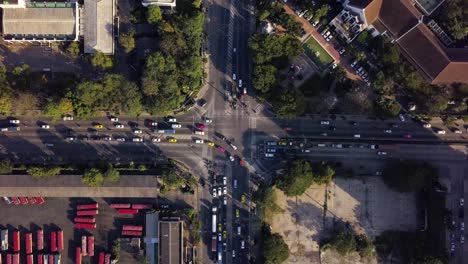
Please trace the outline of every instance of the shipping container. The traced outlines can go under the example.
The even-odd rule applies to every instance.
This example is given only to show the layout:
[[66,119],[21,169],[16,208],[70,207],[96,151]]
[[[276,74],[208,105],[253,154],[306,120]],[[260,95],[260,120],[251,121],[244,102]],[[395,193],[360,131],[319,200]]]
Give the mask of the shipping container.
[[94,236],[89,236],[87,237],[88,249],[88,255],[92,257],[93,255],[94,257]]
[[97,263],[101,264],[104,264],[105,254],[104,252],[100,252],[99,257],[99,262]]
[[75,223],[95,223],[95,218],[78,217],[75,217],[74,220]]
[[82,256],[87,256],[87,238],[86,236],[82,236],[81,239],[81,252]]
[[63,231],[61,230],[60,229],[57,233],[57,242],[58,252],[64,251],[63,250]]
[[85,210],[94,209],[98,209],[98,205],[97,203],[93,203],[91,204],[87,204],[79,205],[77,206],[77,210]]
[[128,225],[124,225],[122,229],[122,230],[127,231],[143,231],[143,227],[142,226]]
[[77,264],[81,264],[82,262],[81,247],[76,247],[76,254],[75,263]]
[[48,260],[49,264],[54,264],[54,255],[50,254],[48,256]]
[[77,211],[77,215],[80,216],[93,216],[98,214],[98,210],[97,209],[95,210],[89,210]]
[[7,264],[12,264],[12,254],[7,254]]
[[130,208],[135,209],[152,209],[152,205],[150,204],[132,204],[132,207]]
[[45,201],[43,197],[35,197],[38,204],[43,204]]
[[39,264],[43,264],[43,255],[42,254],[38,254],[37,257],[37,263]]
[[34,255],[30,254],[28,256],[27,254],[26,261],[27,259],[27,264],[33,264],[34,263],[33,256]]
[[107,253],[106,255],[105,253],[105,264],[110,264],[110,262],[111,254]]
[[15,252],[19,252],[20,248],[20,232],[17,230],[15,230],[13,234],[13,251]]
[[117,209],[121,208],[125,209],[126,208],[130,208],[131,206],[132,205],[128,203],[126,204],[121,204],[117,203],[115,204],[111,204],[110,207],[113,208]]
[[57,251],[57,236],[56,232],[51,232],[50,239],[50,250],[53,254],[54,253]]
[[19,197],[21,204],[25,205],[28,204],[28,201],[26,197]]
[[25,236],[25,248],[26,246],[25,250],[26,254],[32,254],[32,233],[26,233]]
[[123,235],[121,236],[142,236],[142,232],[141,231],[137,231],[123,230],[121,234]]
[[96,228],[96,224],[86,223],[75,223],[74,226],[75,228],[82,229],[94,229]]
[[15,253],[14,255],[13,253],[13,264],[20,264],[20,257],[19,253]]
[[4,251],[8,250],[8,244],[9,246],[8,237],[8,229],[2,229],[1,232],[1,250]]
[[61,255],[59,254],[55,254],[54,257],[54,264],[60,264],[61,262]]
[[138,209],[118,209],[118,214],[136,214],[138,213]]
[[39,229],[36,233],[37,238],[36,239],[36,244],[37,250],[43,250],[44,246],[43,230],[41,229]]

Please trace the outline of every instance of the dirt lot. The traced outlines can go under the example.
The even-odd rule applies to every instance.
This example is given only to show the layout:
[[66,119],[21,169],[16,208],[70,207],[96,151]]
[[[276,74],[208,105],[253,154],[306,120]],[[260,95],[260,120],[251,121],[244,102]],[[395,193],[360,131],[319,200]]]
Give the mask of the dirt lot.
[[[45,198],[45,203],[41,205],[36,205],[17,206],[0,203],[0,225],[4,228],[8,228],[11,233],[16,227],[21,231],[21,253],[24,254],[24,233],[29,232],[33,232],[33,240],[35,241],[35,231],[41,228],[44,230],[44,245],[45,249],[43,252],[48,253],[50,245],[50,232],[60,229],[64,231],[64,250],[62,253],[62,263],[75,263],[75,248],[81,245],[81,236],[93,234],[95,237],[95,258],[83,257],[83,263],[97,263],[98,254],[103,251],[110,252],[112,248],[113,240],[120,236],[121,226],[125,224],[138,225],[144,225],[144,215],[143,211],[134,216],[126,215],[118,215],[115,209],[110,208],[110,203],[152,203],[156,208],[160,204],[171,204],[170,200],[162,199],[117,199],[85,198]],[[96,223],[97,227],[95,230],[73,229],[73,219],[76,213],[76,205],[94,201],[99,204],[99,213],[96,218]],[[127,248],[127,250],[122,249],[120,263],[138,263],[139,252],[136,248]],[[33,254],[36,254],[35,243],[33,241]]]
[[[337,220],[350,222],[357,232],[362,232],[372,237],[387,229],[408,230],[416,228],[416,211],[415,196],[395,192],[386,187],[380,178],[367,177],[362,179],[337,179],[328,188],[328,199],[326,203],[327,212],[324,217],[324,207],[326,190],[325,186],[319,187],[313,186],[302,196],[295,198],[288,198],[278,191],[278,203],[284,212],[279,214],[271,224],[273,231],[282,234],[290,250],[290,257],[286,263],[320,263],[318,241],[332,229],[333,223]],[[322,258],[322,263],[345,263],[331,253],[326,253]],[[361,263],[356,258],[351,263]]]

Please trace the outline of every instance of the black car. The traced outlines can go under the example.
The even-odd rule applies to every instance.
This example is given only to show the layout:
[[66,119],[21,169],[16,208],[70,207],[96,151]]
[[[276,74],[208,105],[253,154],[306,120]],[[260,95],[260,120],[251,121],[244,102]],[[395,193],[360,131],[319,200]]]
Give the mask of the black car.
[[199,99],[198,101],[198,105],[201,107],[205,107],[207,103],[205,99],[201,98],[203,99]]

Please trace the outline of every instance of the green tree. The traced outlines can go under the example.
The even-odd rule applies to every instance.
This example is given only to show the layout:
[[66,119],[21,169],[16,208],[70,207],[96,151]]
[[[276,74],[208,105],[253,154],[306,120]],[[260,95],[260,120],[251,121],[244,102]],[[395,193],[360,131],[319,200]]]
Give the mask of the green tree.
[[71,56],[74,57],[76,57],[80,55],[80,49],[79,42],[73,41],[68,45],[66,52]]
[[11,174],[13,170],[13,167],[10,161],[11,160],[5,159],[1,160],[0,161],[0,174]]
[[311,164],[307,160],[303,159],[293,159],[287,166],[285,174],[280,178],[277,184],[278,188],[282,190],[288,196],[297,196],[301,195],[311,186],[314,181],[314,176]]
[[324,17],[325,17],[328,11],[328,6],[326,5],[321,5],[319,8],[314,11],[314,21],[319,21]]
[[13,103],[13,99],[10,94],[11,93],[5,92],[1,92],[0,90],[0,114],[2,115],[6,115],[10,113],[12,108]]
[[445,2],[441,9],[439,16],[439,20],[442,21],[442,25],[446,28],[448,28],[452,35],[458,40],[462,40],[468,36],[468,20],[466,19],[467,15],[467,11],[466,11],[468,7],[466,1],[462,0],[454,0]]
[[401,109],[401,108],[400,104],[393,99],[387,98],[381,98],[377,103],[377,111],[378,109],[380,115],[386,117],[395,117],[400,113]]
[[254,68],[253,85],[255,89],[259,90],[264,93],[266,93],[273,87],[276,82],[276,77],[277,69],[272,65],[259,65]]
[[276,233],[272,234],[268,229],[264,227],[262,232],[263,234],[263,243],[262,254],[265,259],[265,264],[280,264],[287,260],[289,256],[289,250],[288,246],[284,241],[283,237],[279,234]]
[[434,183],[436,182],[438,177],[436,169],[432,167],[429,163],[421,163],[410,161],[401,161],[397,162],[393,162],[388,164],[384,170],[383,175],[383,179],[386,185],[400,192],[404,192],[419,191],[426,187],[430,187]]
[[72,101],[66,98],[61,99],[57,101],[48,102],[44,108],[44,114],[49,117],[51,117],[54,121],[60,119],[61,117],[74,111]]
[[375,252],[375,248],[371,239],[370,239],[366,236],[363,234],[358,234],[360,235],[356,235],[355,240],[356,238],[357,249],[361,257],[367,257],[365,258],[373,257]]
[[357,250],[357,245],[354,233],[350,231],[346,230],[339,230],[334,233],[332,237],[323,247],[324,249],[329,248],[333,249],[334,250],[340,254],[340,255],[345,256]]
[[366,45],[370,41],[371,37],[368,31],[367,30],[364,30],[357,36],[356,40],[360,43]]
[[282,210],[277,204],[277,199],[276,188],[272,187],[267,187],[269,188],[259,190],[255,195],[257,200],[258,200],[258,204],[260,211],[260,218],[261,218],[263,222],[268,222],[272,220],[276,214],[282,212]]
[[114,240],[114,243],[112,247],[112,252],[113,260],[117,260],[118,261],[120,259],[121,247],[120,239],[118,238]]
[[99,68],[103,70],[109,69],[113,67],[113,61],[111,57],[103,54],[102,52],[98,51],[97,51],[91,56],[90,61],[91,65],[96,68]]
[[92,168],[85,171],[82,178],[83,183],[91,187],[97,187],[102,186],[102,185],[104,182],[104,177],[100,170],[96,168]]
[[58,175],[61,171],[61,168],[59,167],[45,167],[31,166],[33,167],[29,167],[26,171],[27,173],[35,178],[45,178],[54,176]]
[[135,31],[133,30],[128,31],[130,32],[125,33],[121,33],[119,36],[119,42],[120,44],[124,49],[126,53],[129,53],[134,50],[135,46]]
[[155,24],[161,21],[162,19],[162,13],[160,7],[156,5],[151,5],[148,7],[147,14],[147,23],[151,24]]
[[315,184],[327,184],[331,182],[335,174],[335,170],[329,165],[324,162],[320,162],[314,166],[314,169],[313,180]]
[[287,119],[292,119],[297,117],[304,113],[305,107],[304,97],[301,92],[295,89],[287,89],[279,94],[276,99],[273,103],[273,109],[277,116]]
[[193,0],[193,6],[198,9],[200,8],[203,1],[204,0]]
[[120,172],[117,170],[112,166],[112,165],[108,167],[106,171],[105,171],[103,176],[104,176],[105,181],[114,182],[118,182],[120,179]]

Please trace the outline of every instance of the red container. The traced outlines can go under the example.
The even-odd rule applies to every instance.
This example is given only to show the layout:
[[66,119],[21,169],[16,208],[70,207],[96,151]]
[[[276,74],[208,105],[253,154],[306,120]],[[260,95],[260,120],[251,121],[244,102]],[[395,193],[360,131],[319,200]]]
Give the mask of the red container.
[[48,262],[49,264],[54,263],[54,255],[50,254],[48,256]]
[[29,197],[27,198],[30,204],[35,204],[37,202],[35,198],[33,197]]
[[117,209],[121,208],[125,209],[126,208],[130,208],[131,206],[131,204],[111,204],[110,207],[113,208]]
[[95,218],[78,217],[75,217],[74,220],[75,223],[95,223]]
[[143,231],[143,227],[142,226],[128,225],[124,225],[122,229],[122,230],[127,231],[127,230],[130,231]]
[[26,197],[19,197],[19,199],[21,203],[22,204],[24,205],[28,204],[28,199],[27,201]]
[[36,200],[38,204],[43,204],[45,201],[43,197],[35,197]]
[[51,244],[50,251],[53,253],[57,252],[57,236],[56,232],[51,232],[50,241],[50,246]]
[[32,233],[26,233],[25,236],[25,244],[26,250],[25,248],[26,254],[32,254]]
[[15,253],[14,255],[13,253],[13,264],[19,264],[20,262],[20,257],[19,253]]
[[99,262],[97,263],[101,264],[104,264],[105,257],[105,253],[104,252],[100,252],[99,257]]
[[111,254],[107,253],[109,254],[105,254],[105,264],[110,264],[110,260]]
[[142,236],[142,232],[140,231],[135,231],[123,230],[122,232],[122,236]]
[[87,244],[88,242],[88,255],[92,257],[93,255],[94,257],[94,236],[88,236],[87,239],[88,239]]
[[26,261],[27,259],[27,264],[33,264],[34,263],[33,256],[34,255],[30,254],[28,256],[27,254]]
[[81,248],[80,247],[76,247],[76,256],[75,263],[77,264],[81,264],[82,262]]
[[98,209],[98,205],[97,203],[94,203],[90,204],[85,204],[79,205],[77,206],[77,210],[85,210],[94,209]]
[[44,246],[43,231],[44,230],[40,229],[36,232],[37,237],[36,242],[37,250],[43,250]]
[[7,264],[12,264],[12,254],[7,254]]
[[136,214],[138,213],[138,209],[118,209],[118,214]]
[[93,216],[98,214],[98,210],[96,209],[94,210],[89,210],[77,211],[77,215],[80,216]]
[[132,204],[132,209],[152,209],[152,205],[150,204]]
[[13,251],[15,252],[19,252],[20,248],[20,232],[17,230],[16,229],[13,233]]
[[94,229],[96,228],[96,224],[86,223],[75,223],[74,226],[75,228],[82,229]]
[[60,229],[57,233],[57,244],[58,250],[59,252],[63,251],[63,231],[61,230]]
[[38,254],[37,257],[37,263],[39,264],[43,264],[43,255],[42,254]]

